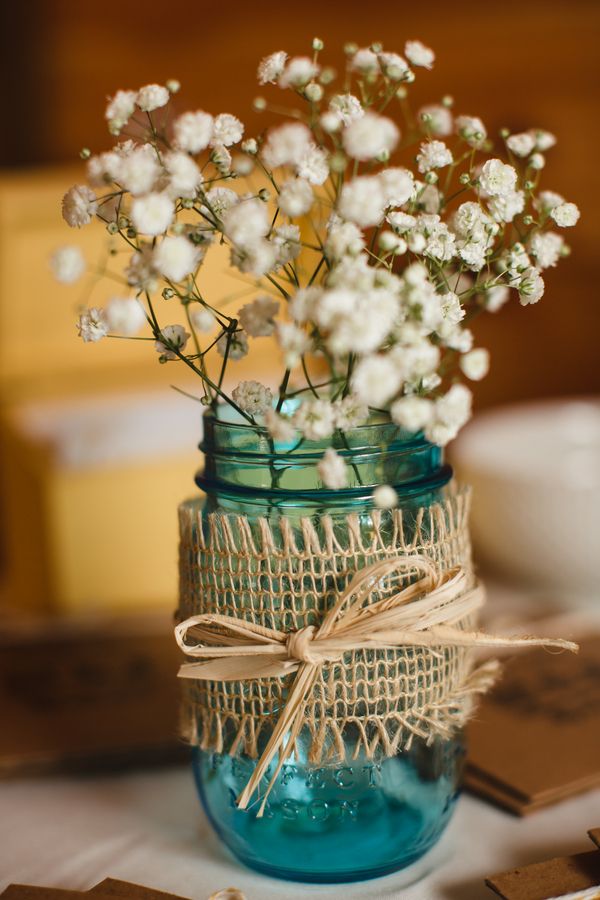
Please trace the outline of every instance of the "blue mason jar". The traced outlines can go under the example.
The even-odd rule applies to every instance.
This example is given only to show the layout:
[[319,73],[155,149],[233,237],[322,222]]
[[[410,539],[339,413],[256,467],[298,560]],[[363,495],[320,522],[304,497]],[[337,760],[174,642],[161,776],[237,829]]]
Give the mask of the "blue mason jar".
[[[310,763],[310,735],[301,733],[294,752],[286,761],[268,797],[263,817],[256,817],[257,803],[241,811],[235,803],[258,761],[237,746],[234,725],[225,722],[216,749],[194,748],[193,767],[199,794],[209,820],[227,847],[246,865],[270,875],[290,880],[320,883],[354,881],[380,876],[404,868],[421,857],[436,843],[452,814],[459,788],[464,752],[461,732],[427,741],[417,736],[392,756],[357,748],[357,723],[348,723],[343,733],[346,757]],[[324,516],[335,524],[354,514],[361,530],[368,538],[377,514],[380,528],[392,532],[392,514],[374,513],[372,493],[376,484],[391,484],[397,492],[406,542],[417,529],[425,530],[423,513],[441,500],[452,470],[443,463],[441,450],[418,435],[408,435],[382,415],[372,417],[368,423],[320,443],[305,440],[287,445],[275,443],[265,430],[248,425],[227,406],[205,413],[203,443],[205,465],[196,482],[205,495],[186,502],[181,511],[200,529],[207,529],[211,512],[245,516],[250,522],[267,519],[276,535],[281,516],[298,532],[308,517],[318,531]],[[324,487],[316,467],[326,447],[332,444],[348,464],[348,488],[332,492]],[[219,597],[207,610],[201,584],[188,585],[183,580],[179,619],[200,613],[219,611]],[[243,590],[242,578],[260,579],[260,574],[229,577],[227,591]],[[268,725],[259,734],[258,755],[271,734]],[[316,623],[323,611],[315,608]]]

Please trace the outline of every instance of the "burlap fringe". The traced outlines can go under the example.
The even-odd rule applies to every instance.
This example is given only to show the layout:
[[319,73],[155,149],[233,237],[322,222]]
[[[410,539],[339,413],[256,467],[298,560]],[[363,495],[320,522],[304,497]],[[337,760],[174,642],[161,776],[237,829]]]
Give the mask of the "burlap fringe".
[[[241,515],[215,513],[205,516],[198,500],[180,506],[180,620],[199,613],[235,614],[269,627],[292,631],[318,622],[338,591],[345,586],[356,570],[370,563],[404,553],[428,555],[443,571],[458,565],[470,568],[470,546],[468,534],[469,490],[450,491],[441,503],[412,512],[371,510],[368,523],[357,515],[294,520],[282,517],[273,522],[263,517],[251,520]],[[488,689],[496,673],[495,663],[472,669],[471,651],[464,647],[440,648],[408,647],[393,651],[354,651],[342,663],[325,666],[304,713],[303,745],[309,735],[309,762],[315,763],[364,754],[369,758],[392,755],[410,746],[416,736],[430,742],[437,736],[448,737],[470,717],[475,696]],[[190,682],[185,684],[181,731],[188,742],[216,752],[258,757],[285,698],[288,679],[264,679],[244,682]],[[465,629],[473,628],[473,619],[455,624]]]

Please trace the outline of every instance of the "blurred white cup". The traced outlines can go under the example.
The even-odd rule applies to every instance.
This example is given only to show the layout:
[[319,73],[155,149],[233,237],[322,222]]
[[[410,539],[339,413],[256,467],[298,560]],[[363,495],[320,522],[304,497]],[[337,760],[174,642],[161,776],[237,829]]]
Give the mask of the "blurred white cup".
[[495,409],[477,416],[452,446],[451,460],[459,479],[473,486],[472,533],[478,557],[500,575],[546,589],[556,589],[568,597],[600,600],[600,398],[580,398],[529,403]]

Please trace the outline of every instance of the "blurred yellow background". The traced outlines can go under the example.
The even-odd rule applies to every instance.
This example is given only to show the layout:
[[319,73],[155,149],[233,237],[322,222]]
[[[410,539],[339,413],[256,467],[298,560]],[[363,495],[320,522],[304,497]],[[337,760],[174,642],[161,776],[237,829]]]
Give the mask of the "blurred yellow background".
[[[91,259],[106,237],[101,227],[74,233],[60,219],[60,198],[66,189],[85,174],[77,153],[85,145],[95,152],[111,147],[103,116],[107,94],[176,77],[183,83],[176,107],[238,114],[251,136],[267,123],[251,106],[259,91],[254,77],[258,59],[270,52],[308,53],[313,35],[324,38],[328,60],[340,67],[343,43],[382,41],[387,49],[401,51],[406,39],[419,38],[437,51],[435,70],[420,75],[414,88],[415,106],[453,94],[456,112],[481,116],[493,136],[503,126],[515,131],[538,125],[558,135],[558,146],[549,152],[542,183],[579,205],[583,217],[569,239],[573,255],[548,274],[546,295],[538,305],[523,309],[513,300],[499,315],[483,317],[474,327],[478,343],[492,352],[492,372],[475,392],[478,407],[534,397],[599,393],[597,335],[600,327],[595,230],[599,194],[597,88],[600,7],[596,2],[483,4],[473,2],[412,4],[348,2],[324,4],[306,0],[300,7],[264,2],[222,5],[171,0],[167,7],[123,0],[116,6],[71,0],[33,0],[1,4],[4,132],[0,147],[0,368],[2,602],[5,610],[76,611],[174,605],[176,593],[176,503],[194,492],[193,474],[199,464],[200,406],[169,390],[170,383],[194,392],[194,385],[178,365],[159,366],[149,346],[117,340],[84,347],[73,326],[82,288],[55,285],[48,266],[49,253],[62,244],[77,243]],[[226,255],[211,252],[204,282],[218,296],[240,289],[238,280],[226,285]],[[275,356],[266,350],[252,376],[272,382]],[[94,301],[100,303],[115,291],[108,282],[95,288]],[[239,363],[236,376],[248,374]]]

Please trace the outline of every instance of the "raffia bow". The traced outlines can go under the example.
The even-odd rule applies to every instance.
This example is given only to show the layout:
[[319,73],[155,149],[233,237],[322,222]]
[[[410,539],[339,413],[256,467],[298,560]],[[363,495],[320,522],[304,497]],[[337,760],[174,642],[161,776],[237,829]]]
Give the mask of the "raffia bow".
[[[283,677],[296,673],[284,707],[249,781],[237,799],[238,808],[246,809],[276,753],[280,756],[256,815],[262,816],[268,795],[302,728],[304,707],[323,665],[340,661],[346,652],[362,649],[385,650],[405,646],[451,647],[546,646],[577,651],[578,645],[565,640],[528,637],[497,637],[478,632],[467,632],[455,625],[484,604],[484,588],[461,567],[439,572],[430,559],[420,555],[402,555],[392,559],[375,562],[357,572],[318,626],[309,626],[288,634],[228,615],[210,614],[192,616],[176,626],[174,635],[184,654],[204,660],[183,664],[177,674],[182,678],[222,681]],[[395,573],[411,573],[417,571],[419,578],[389,596],[368,602],[386,578]],[[198,643],[185,643],[188,636],[194,637]]]

